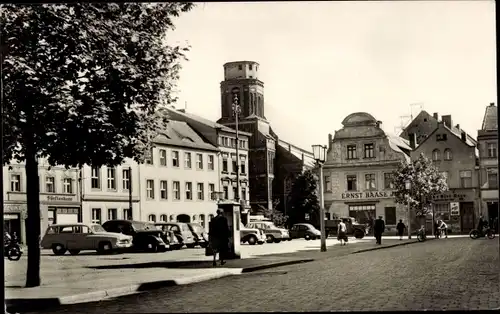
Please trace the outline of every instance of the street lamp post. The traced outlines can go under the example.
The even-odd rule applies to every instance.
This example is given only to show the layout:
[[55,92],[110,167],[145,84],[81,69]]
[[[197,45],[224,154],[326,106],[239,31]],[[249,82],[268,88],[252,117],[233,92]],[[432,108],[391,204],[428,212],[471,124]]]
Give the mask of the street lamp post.
[[239,136],[238,123],[239,115],[241,112],[241,107],[239,104],[239,93],[240,89],[236,87],[232,89],[233,99],[232,109],[235,117],[236,142],[236,168],[237,190],[237,194],[235,195],[235,199],[238,203],[240,200],[240,185],[239,156]]
[[411,182],[410,180],[406,180],[405,183],[405,188],[408,192],[409,196],[408,203],[407,216],[408,214],[408,228],[407,226],[408,234],[408,239],[411,239],[411,211],[410,200],[409,200],[411,197]]
[[325,252],[327,251],[326,247],[325,226],[324,199],[323,192],[323,165],[326,160],[326,146],[318,145],[312,145],[314,157],[319,167],[319,189],[320,211],[320,220],[321,242],[321,252]]

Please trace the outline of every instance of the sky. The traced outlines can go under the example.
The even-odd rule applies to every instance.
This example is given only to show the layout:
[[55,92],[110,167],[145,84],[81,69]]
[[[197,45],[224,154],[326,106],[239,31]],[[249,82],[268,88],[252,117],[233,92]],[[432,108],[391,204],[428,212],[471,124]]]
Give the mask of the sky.
[[368,112],[383,123],[382,127],[388,133],[399,134],[398,127],[408,122],[411,114],[415,117],[421,109],[441,115],[452,114],[452,121],[474,137],[481,125],[485,109],[491,102],[497,103],[496,68],[495,1],[473,1],[301,2],[242,2],[200,3],[191,11],[174,20],[177,29],[168,35],[168,42],[174,44],[189,44],[191,49],[180,73],[177,109],[187,105],[187,111],[215,121],[220,118],[220,83],[223,79],[223,63],[244,60],[259,62],[259,79],[264,82],[265,115],[280,138],[309,151],[313,144],[328,144],[328,134],[342,128],[342,120],[353,112]]

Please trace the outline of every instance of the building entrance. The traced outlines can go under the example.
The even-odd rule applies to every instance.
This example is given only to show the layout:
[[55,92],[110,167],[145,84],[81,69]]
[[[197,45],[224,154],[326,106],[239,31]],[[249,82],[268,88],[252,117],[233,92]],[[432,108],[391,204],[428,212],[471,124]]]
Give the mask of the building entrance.
[[498,233],[499,228],[499,224],[498,219],[499,221],[499,216],[498,210],[499,212],[498,203],[499,202],[488,202],[488,221],[491,227],[492,226]]
[[474,203],[472,202],[461,202],[460,205],[461,228],[462,233],[463,232],[469,232],[473,229],[475,228],[474,225]]

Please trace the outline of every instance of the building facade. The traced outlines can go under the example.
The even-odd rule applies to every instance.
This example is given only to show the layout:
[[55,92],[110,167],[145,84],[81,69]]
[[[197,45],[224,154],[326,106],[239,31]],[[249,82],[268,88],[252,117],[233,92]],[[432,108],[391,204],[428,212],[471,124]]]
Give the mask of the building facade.
[[289,164],[293,161],[297,163],[297,167],[302,167],[302,160],[294,157],[292,153],[285,150],[278,156],[280,138],[273,130],[270,123],[265,117],[264,84],[259,78],[259,63],[252,61],[237,61],[224,64],[224,80],[220,83],[221,95],[221,117],[217,122],[231,128],[236,128],[235,118],[232,107],[235,87],[239,90],[238,98],[241,109],[238,128],[251,134],[248,147],[249,165],[250,205],[254,214],[260,212],[264,209],[271,209],[276,201],[283,197],[282,185],[286,178],[294,178],[284,168],[279,171],[278,167],[283,164]]
[[221,200],[236,200],[238,195],[237,186],[236,163],[239,162],[240,177],[239,194],[240,203],[243,204],[243,213],[247,213],[250,208],[250,194],[251,196],[249,181],[249,140],[252,134],[240,130],[238,136],[239,143],[238,150],[239,158],[236,158],[236,142],[236,130],[230,128],[187,112],[170,108],[167,113],[174,119],[186,122],[191,128],[203,136],[206,141],[212,145],[217,147],[219,151],[218,158],[219,163],[218,167],[220,175],[215,192],[219,192]]
[[154,140],[154,147],[145,162],[139,166],[141,220],[153,222],[159,221],[190,222],[199,223],[207,228],[209,218],[216,213],[217,205],[214,196],[219,180],[219,151],[217,147],[207,142],[190,127],[186,122],[170,120],[165,128]]
[[329,135],[329,141],[326,161],[323,169],[325,214],[327,219],[338,217],[355,217],[360,223],[368,223],[379,216],[383,217],[389,229],[394,228],[399,220],[407,221],[407,214],[406,207],[396,203],[393,194],[393,186],[392,173],[398,168],[399,162],[410,162],[410,148],[407,142],[395,136],[386,134],[380,127],[381,123],[368,113],[358,112],[348,116],[342,121],[343,128],[336,131],[334,136]]
[[109,220],[118,219],[141,220],[141,215],[139,199],[140,185],[139,177],[140,177],[138,164],[134,160],[126,158],[123,164],[113,167],[97,167],[85,165],[82,172],[83,176],[82,193],[82,203],[83,223],[90,223],[101,224]]
[[[48,225],[58,222],[62,223],[67,222],[78,222],[82,221],[82,213],[80,199],[79,169],[72,168],[66,169],[62,166],[57,166],[51,167],[44,158],[39,159],[39,170],[40,202],[41,232],[44,233]],[[9,165],[5,166],[3,171],[4,195],[4,229],[12,234],[16,233],[22,243],[25,243],[26,239],[25,221],[27,217],[26,176],[24,163],[20,163],[13,161]]]
[[493,102],[486,108],[481,129],[478,130],[477,143],[479,154],[479,172],[480,198],[480,212],[492,225],[496,221],[498,231],[498,217],[499,213],[498,202],[498,117],[497,107]]
[[[452,115],[442,115],[442,121],[438,120],[439,116],[436,112],[432,117],[421,112],[403,133],[410,139],[410,145],[416,146],[412,153],[412,159],[416,159],[422,153],[431,160],[436,167],[446,176],[449,190],[433,198],[433,210],[435,218],[444,220],[454,233],[467,232],[473,229],[479,213],[479,201],[478,178],[476,158],[476,141],[457,125],[453,125]],[[430,126],[436,126],[432,132]],[[424,139],[418,134],[427,136]],[[418,124],[422,123],[421,129]]]

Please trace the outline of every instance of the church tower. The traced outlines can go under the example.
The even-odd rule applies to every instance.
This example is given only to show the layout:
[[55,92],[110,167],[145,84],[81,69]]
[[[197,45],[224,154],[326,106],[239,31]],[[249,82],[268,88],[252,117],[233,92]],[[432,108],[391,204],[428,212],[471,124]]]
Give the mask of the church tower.
[[258,117],[265,120],[264,109],[264,83],[259,80],[259,63],[252,61],[237,61],[224,64],[224,81],[220,82],[221,92],[221,118],[218,123],[223,123],[232,122],[234,118],[232,107],[233,99],[232,91],[236,86],[240,92],[239,97],[241,109],[240,119],[243,120],[248,117]]

